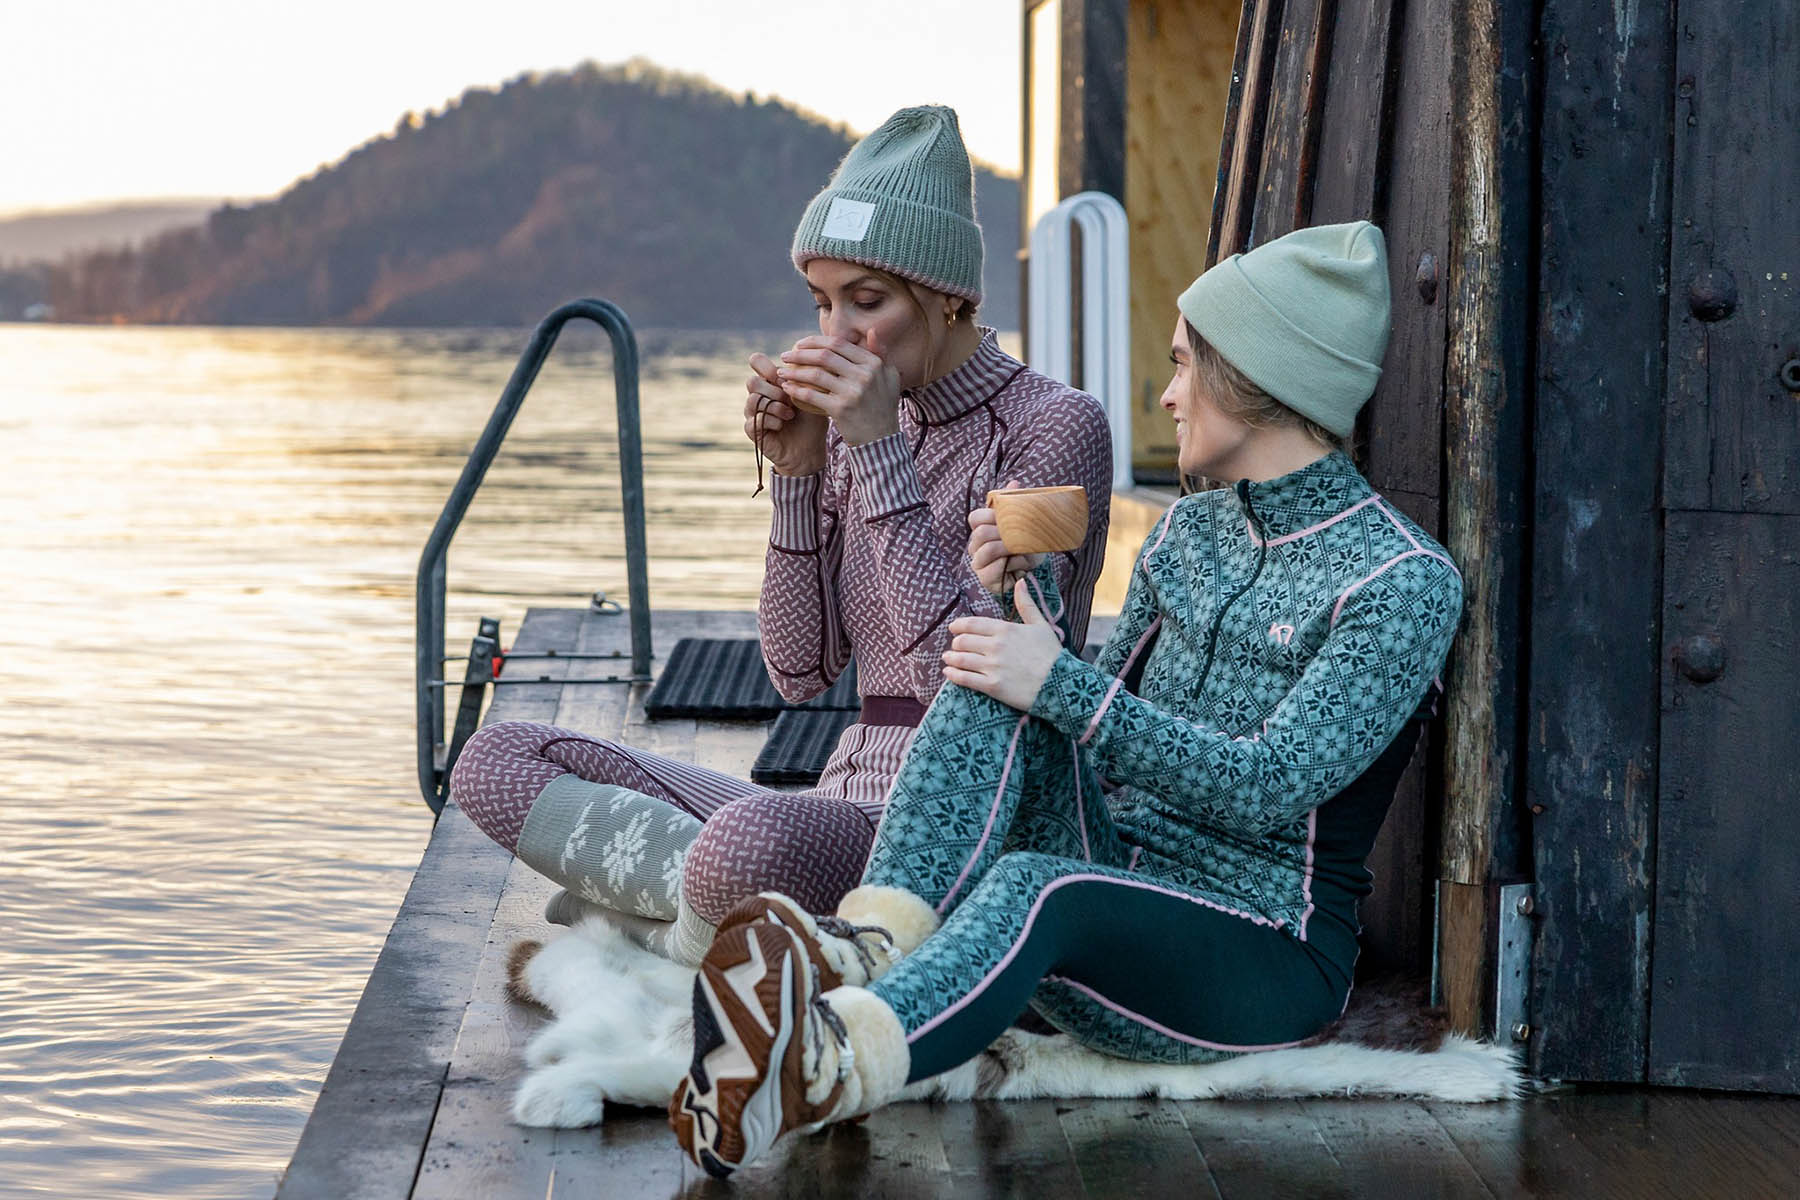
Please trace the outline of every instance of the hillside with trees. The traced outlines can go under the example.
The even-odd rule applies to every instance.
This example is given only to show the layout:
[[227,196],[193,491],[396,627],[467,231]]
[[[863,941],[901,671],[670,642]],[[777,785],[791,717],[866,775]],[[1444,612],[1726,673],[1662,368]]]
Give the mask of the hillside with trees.
[[[641,325],[688,328],[785,328],[808,322],[811,307],[786,255],[799,213],[852,143],[849,132],[782,103],[727,93],[707,81],[638,62],[522,76],[497,89],[471,89],[439,112],[405,115],[393,129],[261,204],[219,207],[198,226],[167,232],[138,244],[69,258],[43,270],[47,295],[59,320],[225,324],[524,325],[571,297],[591,295],[615,300]],[[989,249],[984,320],[1016,328],[1019,207],[1017,181],[977,169],[977,206]]]

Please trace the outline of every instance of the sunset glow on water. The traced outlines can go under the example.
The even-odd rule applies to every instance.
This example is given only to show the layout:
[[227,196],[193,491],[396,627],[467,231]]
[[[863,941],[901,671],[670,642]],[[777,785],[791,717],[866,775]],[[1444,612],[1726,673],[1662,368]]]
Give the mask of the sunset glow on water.
[[[430,829],[413,777],[412,594],[417,554],[526,337],[523,331],[96,329],[0,325],[0,425],[10,460],[0,476],[0,518],[9,536],[0,596],[5,745],[0,801],[0,1195],[237,1197],[268,1195],[296,1140]],[[599,332],[572,326],[533,391],[450,556],[450,653],[466,645],[479,614],[499,615],[509,643],[527,605],[584,605],[594,589],[625,594],[609,358]],[[750,608],[760,578],[768,515],[740,429],[744,355],[787,340],[691,335],[645,336],[643,401],[652,602],[669,607]]]

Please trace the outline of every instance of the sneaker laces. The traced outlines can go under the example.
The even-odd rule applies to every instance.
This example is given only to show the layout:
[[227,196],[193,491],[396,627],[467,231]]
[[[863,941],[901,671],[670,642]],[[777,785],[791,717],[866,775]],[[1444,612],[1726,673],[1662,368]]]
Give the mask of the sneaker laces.
[[874,952],[860,935],[872,933],[879,935],[883,942],[883,949],[890,962],[896,959],[893,936],[886,928],[874,925],[855,925],[845,918],[834,915],[814,917],[815,924],[821,932],[850,942],[866,971],[872,974],[877,964]]
[[842,1018],[825,999],[821,986],[821,978],[818,966],[810,963],[813,987],[810,1002],[815,1018],[809,1025],[814,1063],[822,1063],[826,1046],[825,1039],[828,1035],[835,1041],[839,1050],[835,1082],[840,1083],[847,1079],[854,1065],[854,1053],[851,1047],[847,1027]]

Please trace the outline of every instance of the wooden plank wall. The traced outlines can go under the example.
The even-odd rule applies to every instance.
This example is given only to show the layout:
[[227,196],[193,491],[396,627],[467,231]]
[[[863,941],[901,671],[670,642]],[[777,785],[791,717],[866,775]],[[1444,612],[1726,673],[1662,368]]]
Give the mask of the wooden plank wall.
[[[1535,506],[1529,699],[1532,714],[1525,794],[1532,816],[1539,919],[1531,1014],[1533,1069],[1552,1078],[1641,1081],[1647,1036],[1654,827],[1658,770],[1658,696],[1662,554],[1658,497],[1669,237],[1674,31],[1668,6],[1619,10],[1607,0],[1546,0],[1542,14],[1543,78],[1541,177],[1542,216],[1536,342]],[[1594,1019],[1595,998],[1603,998],[1606,1020]]]
[[[1338,4],[1333,0],[1248,0],[1240,29],[1236,85],[1223,135],[1218,201],[1214,210],[1214,260],[1305,225],[1368,218],[1382,226],[1388,242],[1394,322],[1382,381],[1358,428],[1357,458],[1374,485],[1432,533],[1443,536],[1443,376],[1446,330],[1451,137],[1448,75],[1450,10],[1449,0],[1415,0],[1411,3]],[[1376,891],[1362,909],[1369,964],[1421,968],[1429,961],[1443,739],[1441,724],[1428,736],[1404,779],[1370,864]]]
[[1790,815],[1800,783],[1794,750],[1800,727],[1793,682],[1800,673],[1800,241],[1800,74],[1800,14],[1791,2],[1718,6],[1682,0],[1676,7],[1670,270],[1663,482],[1665,518],[1660,775],[1657,793],[1648,1078],[1653,1083],[1800,1092],[1800,1042],[1790,965],[1800,953],[1800,833]]
[[[1409,88],[1398,87],[1404,64],[1448,59],[1446,0],[1417,0],[1404,6],[1339,4],[1333,39],[1334,77],[1324,114],[1311,220],[1317,224],[1370,217],[1382,225],[1388,244],[1393,323],[1383,376],[1359,423],[1360,462],[1374,486],[1435,537],[1442,538],[1442,393],[1439,378],[1444,351],[1446,298],[1440,268],[1447,253],[1450,138],[1448,80],[1443,72],[1411,72]],[[1441,724],[1433,724],[1397,790],[1394,806],[1370,862],[1377,889],[1363,908],[1375,960],[1421,968],[1429,961],[1443,741]]]
[[1060,114],[1059,192],[1065,197],[1087,190],[1099,190],[1117,198],[1123,195],[1125,183],[1125,148],[1122,136],[1126,103],[1125,88],[1126,18],[1127,0],[1061,0],[1062,99]]
[[1445,539],[1464,576],[1465,615],[1447,672],[1439,950],[1444,1000],[1454,1028],[1466,1034],[1486,1033],[1492,1025],[1497,884],[1526,875],[1519,775],[1523,614],[1530,394],[1527,363],[1532,264],[1528,251],[1536,212],[1530,173],[1536,126],[1530,95],[1533,6],[1513,0],[1466,0],[1451,7],[1451,105],[1459,126],[1452,141],[1445,372]]
[[1800,1042],[1791,967],[1800,943],[1795,892],[1800,882],[1800,826],[1787,817],[1800,790],[1800,760],[1794,755],[1800,716],[1792,698],[1800,654],[1800,518],[1792,514],[1674,511],[1667,515],[1663,716],[1654,890],[1654,978],[1650,981],[1649,1082],[1684,1086],[1800,1092]]

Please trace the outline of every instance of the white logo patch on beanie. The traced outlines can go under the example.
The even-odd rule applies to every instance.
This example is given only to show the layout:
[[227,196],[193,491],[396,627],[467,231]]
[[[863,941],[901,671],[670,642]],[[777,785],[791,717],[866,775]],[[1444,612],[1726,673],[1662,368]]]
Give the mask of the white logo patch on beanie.
[[842,241],[859,242],[863,240],[876,210],[876,204],[833,196],[821,232],[822,236]]

